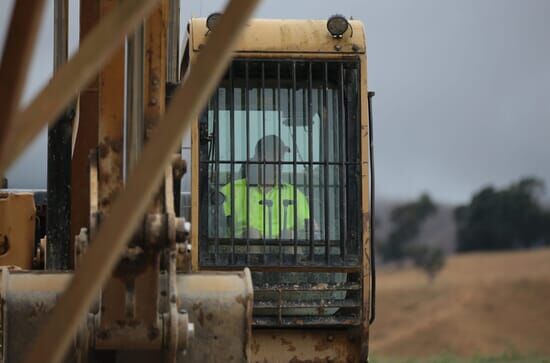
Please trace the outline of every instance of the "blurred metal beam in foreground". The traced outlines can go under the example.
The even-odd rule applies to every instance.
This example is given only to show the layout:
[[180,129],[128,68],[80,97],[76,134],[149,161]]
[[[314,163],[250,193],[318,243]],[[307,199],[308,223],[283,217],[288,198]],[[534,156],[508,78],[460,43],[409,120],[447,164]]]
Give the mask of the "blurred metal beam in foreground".
[[39,133],[43,127],[54,122],[64,109],[76,96],[81,89],[97,75],[101,68],[119,48],[128,33],[136,28],[147,14],[152,10],[159,0],[125,0],[106,16],[101,21],[82,43],[77,53],[63,66],[55,73],[53,78],[49,83],[29,105],[13,121],[15,126],[10,139],[5,146],[10,152],[0,156],[0,175],[11,165]]
[[[0,159],[10,151],[8,137],[13,124],[12,120],[18,109],[35,44],[42,14],[45,2],[45,0],[37,0],[33,1],[17,0],[14,7],[3,53],[0,65],[0,100],[2,100],[2,105],[0,108]],[[0,167],[0,177],[5,170]]]
[[[189,75],[180,89],[176,91],[173,102],[165,117],[159,124],[145,148],[139,162],[131,173],[127,186],[120,194],[114,203],[109,217],[105,219],[99,229],[65,293],[61,296],[48,321],[41,329],[37,339],[31,347],[29,353],[24,362],[58,362],[68,347],[82,320],[102,286],[109,276],[132,233],[140,221],[156,191],[165,172],[165,166],[170,163],[172,155],[184,132],[196,117],[219,81],[231,57],[231,52],[242,29],[260,0],[231,0],[216,30],[212,32],[207,43],[193,64]],[[60,107],[70,101],[70,95]]]

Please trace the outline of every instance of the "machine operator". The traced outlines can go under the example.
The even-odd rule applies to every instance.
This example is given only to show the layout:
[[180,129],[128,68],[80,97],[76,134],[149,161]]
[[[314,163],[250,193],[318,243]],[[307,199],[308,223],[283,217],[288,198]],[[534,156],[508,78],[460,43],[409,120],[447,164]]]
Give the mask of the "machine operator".
[[[289,239],[293,238],[295,229],[299,237],[308,227],[310,215],[308,201],[302,192],[295,186],[281,182],[281,178],[279,174],[281,167],[279,163],[290,150],[277,135],[266,135],[256,142],[254,154],[247,164],[240,172],[241,178],[222,186],[221,191],[225,197],[223,208],[229,224],[234,223],[236,237],[246,238]],[[232,192],[232,186],[234,195],[233,216],[231,202]]]

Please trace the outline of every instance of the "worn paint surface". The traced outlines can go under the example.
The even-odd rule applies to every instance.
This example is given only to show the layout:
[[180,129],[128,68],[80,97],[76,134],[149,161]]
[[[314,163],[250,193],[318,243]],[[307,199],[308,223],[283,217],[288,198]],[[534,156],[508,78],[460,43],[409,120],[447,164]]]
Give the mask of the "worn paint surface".
[[371,160],[369,135],[371,131],[369,128],[369,105],[367,77],[367,60],[366,55],[361,55],[360,83],[360,110],[361,154],[361,178],[362,192],[361,196],[362,222],[362,236],[363,256],[362,261],[363,265],[362,276],[363,281],[362,285],[363,289],[362,295],[363,299],[363,314],[361,348],[361,359],[366,360],[369,352],[368,347],[370,325],[369,327],[371,296],[371,258],[370,254],[371,248],[371,219],[370,211],[371,203],[370,187],[372,182],[370,172],[370,166]]
[[[164,0],[151,14],[145,23],[144,34],[145,57],[144,62],[144,127],[144,141],[148,141],[153,131],[158,124],[165,112],[166,57],[167,39],[167,19],[168,1]],[[162,191],[157,194],[150,208],[150,213],[163,213],[165,204]]]
[[[353,31],[348,30],[341,39],[334,39],[327,30],[326,20],[310,20],[256,19],[249,22],[237,46],[237,52],[252,52],[256,53],[269,52],[285,52],[308,53],[310,57],[314,53],[366,53],[364,26],[360,21],[350,21]],[[198,51],[207,38],[206,18],[196,18],[191,20],[193,36],[192,43],[193,50]]]
[[[96,77],[80,92],[79,107],[79,119],[78,126],[73,131],[76,135],[73,147],[73,153],[71,167],[71,235],[76,237],[82,227],[90,227],[89,223],[90,213],[90,175],[89,171],[90,167],[89,159],[90,151],[97,147],[98,141],[99,99],[98,77]],[[82,42],[97,23],[99,19],[99,3],[95,0],[80,0],[80,41]]]
[[178,305],[188,311],[190,320],[195,323],[195,338],[187,350],[186,361],[207,363],[248,362],[249,351],[253,293],[251,277],[249,273],[214,273],[184,274],[178,276],[178,288],[181,298]]
[[[232,362],[246,362],[249,355],[251,304],[253,298],[250,274],[245,272],[222,273],[178,274],[176,278],[178,293],[176,299],[179,310],[187,310],[196,327],[195,339],[188,348],[186,355],[178,354],[176,362],[199,362],[203,363]],[[24,271],[11,273],[1,270],[0,289],[2,296],[3,309],[0,315],[1,331],[8,346],[6,362],[19,362],[36,332],[37,328],[44,320],[53,307],[58,297],[66,287],[72,277],[71,273],[34,272]],[[158,361],[161,353],[157,350],[153,352],[146,352],[147,346],[141,341],[136,341],[139,353],[126,351],[119,354],[117,362],[147,362]],[[98,344],[103,348],[116,348],[116,342],[121,339],[122,329],[103,330],[99,327],[95,327],[100,339],[95,339],[96,349]],[[146,332],[151,338],[151,346],[156,343],[160,331],[152,329]],[[74,344],[69,353],[70,358],[76,356],[79,350]],[[97,302],[90,312],[94,315],[98,313]],[[146,325],[136,325],[136,329],[147,329]],[[161,286],[165,283],[165,279],[161,278]],[[70,362],[76,361],[71,358]]]
[[25,193],[11,194],[5,193],[0,195],[0,266],[12,265],[24,269],[30,269],[32,266],[32,262],[34,247],[36,213],[33,195],[30,193]]
[[[122,185],[122,171],[124,104],[124,77],[125,63],[124,46],[122,46],[116,52],[109,63],[101,70],[99,77],[99,126],[98,137],[99,195],[99,205],[101,211],[106,212],[110,209],[112,203]],[[99,6],[100,16],[103,17],[111,11],[118,3],[114,0],[99,0]]]
[[360,338],[353,330],[282,330],[272,329],[268,330],[260,329],[253,330],[253,337],[251,347],[251,363],[354,363],[359,362],[359,344]]
[[[274,20],[257,19],[249,22],[246,29],[237,46],[236,58],[259,59],[293,59],[297,60],[320,59],[358,59],[360,63],[360,113],[358,119],[361,135],[361,210],[363,214],[362,225],[362,265],[347,272],[361,272],[361,325],[344,330],[333,329],[329,330],[274,330],[254,329],[251,349],[251,362],[356,362],[365,361],[368,354],[368,347],[370,300],[370,197],[369,192],[370,180],[369,165],[370,167],[368,116],[368,99],[366,59],[366,35],[362,23],[358,21],[350,21],[354,33],[347,31],[342,39],[333,39],[326,29],[326,20]],[[192,222],[197,227],[199,215],[199,130],[197,121],[192,128]],[[189,38],[190,60],[191,66],[208,36],[205,19],[193,19],[190,23]],[[199,231],[195,227],[192,231],[193,270],[200,270],[198,254],[199,244]],[[323,267],[303,269],[309,271],[323,271]],[[264,270],[278,270],[278,268],[270,268]]]
[[[11,363],[20,363],[29,343],[35,336],[38,329],[48,316],[48,314],[54,306],[60,294],[68,281],[70,274],[53,274],[43,275],[31,273],[13,273],[3,270],[0,274],[2,278],[0,288],[2,296],[2,331],[4,347],[2,362]],[[65,363],[74,362],[74,349],[66,355]]]

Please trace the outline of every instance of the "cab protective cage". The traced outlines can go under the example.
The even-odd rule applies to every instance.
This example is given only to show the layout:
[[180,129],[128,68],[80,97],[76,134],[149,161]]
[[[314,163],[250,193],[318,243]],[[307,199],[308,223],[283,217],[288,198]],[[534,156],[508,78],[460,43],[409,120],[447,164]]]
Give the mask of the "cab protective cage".
[[[194,218],[198,218],[198,231],[193,232],[194,254],[194,268],[198,270],[238,269],[246,266],[252,269],[255,296],[253,321],[255,327],[343,327],[358,326],[373,319],[371,299],[374,267],[370,232],[372,172],[370,158],[369,96],[367,92],[364,50],[356,46],[340,53],[333,50],[330,55],[281,53],[268,55],[260,50],[254,53],[245,45],[235,58],[201,116],[198,125],[192,134],[194,187],[198,189],[198,201],[193,202]],[[189,45],[198,48],[196,39]],[[271,186],[261,185],[271,179]]]

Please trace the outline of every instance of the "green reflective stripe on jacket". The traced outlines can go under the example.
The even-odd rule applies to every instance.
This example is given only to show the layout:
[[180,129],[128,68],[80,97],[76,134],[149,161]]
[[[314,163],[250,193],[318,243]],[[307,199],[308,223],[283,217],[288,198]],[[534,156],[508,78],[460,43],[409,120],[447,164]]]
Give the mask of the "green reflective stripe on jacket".
[[[265,193],[265,199],[272,201],[271,214],[271,238],[278,238],[281,230],[294,230],[294,211],[297,210],[297,230],[304,230],[306,221],[309,219],[309,208],[307,200],[303,194],[293,186],[288,184],[284,184],[281,186],[275,186]],[[246,237],[246,232],[247,220],[246,216],[247,210],[246,202],[247,196],[247,184],[246,179],[240,179],[225,185],[219,190],[225,195],[224,208],[224,212],[226,216],[231,216],[231,185],[233,185],[234,191],[234,213],[233,218],[235,225],[235,235],[238,237]],[[258,186],[248,186],[249,210],[248,208],[249,217],[248,224],[250,229],[256,229],[264,236],[269,238],[270,207],[264,205],[261,202],[264,198],[262,187]],[[291,204],[284,208],[284,201],[293,202],[295,189],[296,191],[296,206]],[[264,228],[264,211],[265,213],[265,231]]]

